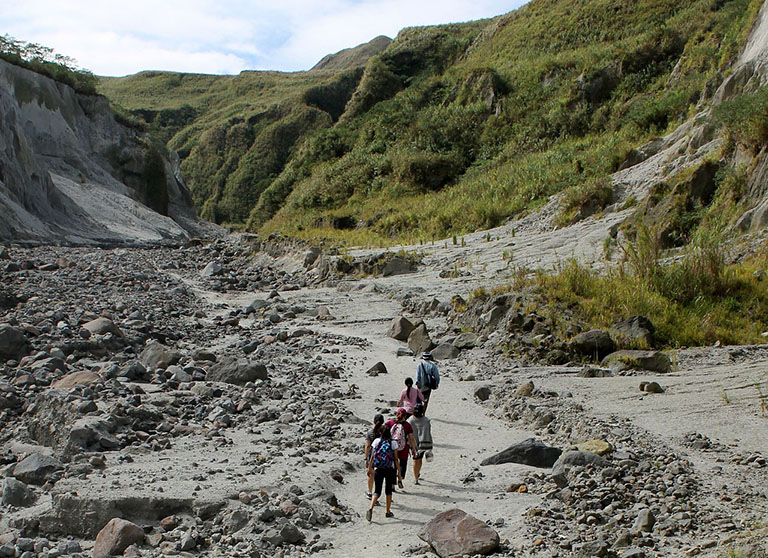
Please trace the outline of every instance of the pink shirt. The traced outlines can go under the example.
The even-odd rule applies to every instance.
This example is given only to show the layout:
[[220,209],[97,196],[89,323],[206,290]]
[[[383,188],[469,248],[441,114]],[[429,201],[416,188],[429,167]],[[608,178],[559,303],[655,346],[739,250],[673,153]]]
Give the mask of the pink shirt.
[[419,402],[419,400],[423,401],[423,395],[421,391],[417,388],[413,386],[410,391],[410,398],[407,394],[408,388],[403,389],[397,404],[398,406],[402,405],[409,414],[413,414],[414,409],[415,405]]

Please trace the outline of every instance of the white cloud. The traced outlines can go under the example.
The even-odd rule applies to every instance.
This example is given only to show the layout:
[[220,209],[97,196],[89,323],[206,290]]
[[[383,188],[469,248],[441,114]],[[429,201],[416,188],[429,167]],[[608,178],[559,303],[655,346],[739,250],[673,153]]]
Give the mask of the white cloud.
[[414,2],[410,0],[284,0],[278,3],[254,0],[134,0],[129,3],[106,0],[0,0],[0,30],[22,40],[41,43],[77,60],[81,66],[101,75],[123,75],[149,69],[209,73],[236,73],[244,69],[268,69],[290,71],[307,69],[327,54],[368,41],[378,35],[394,36],[402,27],[481,19],[505,13],[521,5],[523,0],[478,0],[471,2],[452,0]]

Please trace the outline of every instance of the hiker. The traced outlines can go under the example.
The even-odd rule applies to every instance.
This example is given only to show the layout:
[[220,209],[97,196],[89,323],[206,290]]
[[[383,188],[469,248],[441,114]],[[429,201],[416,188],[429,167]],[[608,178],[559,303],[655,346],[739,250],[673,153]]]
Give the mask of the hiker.
[[417,451],[417,447],[415,439],[413,435],[413,428],[407,421],[407,411],[403,408],[398,408],[395,419],[385,422],[385,426],[390,428],[394,448],[397,452],[397,458],[398,462],[397,473],[398,488],[403,489],[403,480],[406,475],[409,451],[414,457]]
[[415,484],[418,486],[424,457],[431,462],[432,454],[433,442],[431,430],[431,423],[430,419],[424,416],[424,406],[420,403],[415,406],[413,415],[408,421],[413,429],[418,451],[413,458],[413,469]]
[[[365,458],[364,462],[367,470],[372,456],[372,445],[375,439],[380,437],[384,424],[384,418],[382,414],[375,414],[373,421],[373,428],[367,432],[364,451]],[[368,482],[368,488],[366,494],[367,498],[371,500],[374,483],[373,475],[369,475],[367,480]]]
[[426,352],[421,355],[422,360],[419,364],[417,368],[416,385],[422,392],[424,403],[424,413],[426,413],[432,390],[438,389],[440,379],[438,369],[430,352]]
[[406,388],[402,390],[400,397],[397,402],[397,407],[404,407],[409,416],[413,414],[414,408],[417,404],[423,402],[423,396],[421,392],[418,388],[413,387],[413,380],[409,376],[405,381]]
[[381,428],[380,437],[376,438],[372,444],[371,458],[368,463],[368,476],[374,480],[374,490],[369,508],[366,513],[366,519],[371,522],[373,510],[380,498],[383,484],[386,498],[386,517],[393,517],[391,510],[392,494],[396,477],[396,451],[392,448],[391,432],[388,426]]

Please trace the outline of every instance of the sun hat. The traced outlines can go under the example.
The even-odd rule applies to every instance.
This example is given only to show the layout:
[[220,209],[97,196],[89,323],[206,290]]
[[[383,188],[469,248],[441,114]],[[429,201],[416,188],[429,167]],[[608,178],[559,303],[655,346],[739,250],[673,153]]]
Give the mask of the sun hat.
[[405,408],[399,408],[396,412],[396,417],[398,417],[403,416],[408,414]]
[[421,355],[421,359],[430,361],[433,360],[433,357],[431,353],[429,352],[425,352]]

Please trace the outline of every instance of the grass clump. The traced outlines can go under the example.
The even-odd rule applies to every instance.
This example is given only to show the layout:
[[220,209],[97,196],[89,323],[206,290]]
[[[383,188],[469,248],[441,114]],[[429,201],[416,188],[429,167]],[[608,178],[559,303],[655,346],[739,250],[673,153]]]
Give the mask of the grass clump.
[[714,238],[698,237],[678,260],[666,263],[661,262],[658,238],[646,230],[634,245],[621,245],[626,257],[624,263],[602,274],[574,260],[563,263],[555,273],[538,272],[517,282],[533,288],[549,303],[570,308],[586,322],[588,327],[605,328],[631,315],[647,316],[656,327],[656,340],[662,347],[674,347],[708,345],[718,340],[725,344],[745,344],[761,342],[760,334],[768,328],[768,285],[756,277],[754,271],[767,265],[764,254],[741,264],[726,265],[722,245]]

